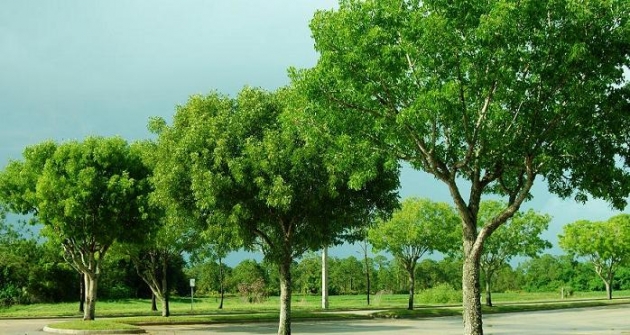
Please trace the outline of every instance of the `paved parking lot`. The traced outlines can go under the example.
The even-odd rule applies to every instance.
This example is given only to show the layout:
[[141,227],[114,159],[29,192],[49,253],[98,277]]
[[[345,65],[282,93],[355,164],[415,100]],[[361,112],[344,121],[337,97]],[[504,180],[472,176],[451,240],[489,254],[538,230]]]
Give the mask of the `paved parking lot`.
[[[630,334],[630,305],[551,311],[490,315],[484,316],[484,330],[486,335],[517,335],[522,334],[569,335],[611,335]],[[462,322],[460,317],[442,317],[418,320],[380,320],[344,321],[294,322],[292,328],[293,334],[347,334],[392,335],[412,334],[425,335],[462,335]],[[246,324],[196,325],[174,326],[156,326],[144,327],[149,335],[192,335],[211,334],[234,335],[277,334],[277,325],[268,323]],[[45,334],[42,329],[45,325],[64,320],[60,319],[0,320],[0,335],[22,335]]]

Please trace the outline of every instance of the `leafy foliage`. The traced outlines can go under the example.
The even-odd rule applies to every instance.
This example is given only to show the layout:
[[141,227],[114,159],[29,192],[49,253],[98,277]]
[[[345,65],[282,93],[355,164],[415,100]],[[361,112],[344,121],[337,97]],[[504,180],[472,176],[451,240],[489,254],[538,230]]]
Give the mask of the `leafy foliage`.
[[[630,188],[630,116],[630,86],[623,72],[630,66],[630,4],[624,0],[600,1],[516,1],[508,0],[456,2],[439,0],[421,1],[389,0],[341,0],[338,8],[317,12],[311,23],[311,29],[320,58],[315,68],[292,72],[296,85],[311,98],[322,129],[343,136],[354,136],[369,139],[373,147],[387,152],[434,176],[447,186],[463,222],[465,333],[482,334],[481,305],[479,299],[479,259],[486,238],[511,217],[529,196],[536,177],[544,177],[551,192],[583,201],[590,196],[604,199],[617,208],[625,208]],[[507,206],[478,231],[477,217],[483,193],[493,193],[504,197]]]
[[172,203],[192,217],[210,227],[222,227],[235,232],[246,248],[261,247],[266,259],[279,266],[282,296],[281,323],[282,332],[290,332],[289,324],[291,276],[290,266],[293,260],[308,250],[315,250],[338,242],[345,232],[367,224],[363,218],[375,212],[391,210],[396,204],[397,164],[380,155],[368,156],[373,160],[364,165],[365,159],[354,161],[358,156],[352,142],[335,143],[303,132],[308,126],[303,103],[296,91],[285,89],[273,94],[256,89],[246,88],[234,99],[214,93],[204,96],[192,96],[186,105],[178,108],[172,127],[154,121],[154,127],[160,131],[159,143],[160,161],[156,168],[156,183],[159,201]]
[[563,226],[563,234],[559,236],[560,246],[573,255],[580,257],[586,257],[591,261],[597,274],[605,283],[609,299],[612,299],[612,286],[615,273],[621,264],[628,264],[630,252],[630,214],[621,214],[611,218],[607,221],[603,222],[593,222],[582,220]]
[[409,198],[403,201],[401,209],[394,212],[390,221],[380,221],[368,231],[368,239],[376,250],[385,250],[391,253],[403,266],[409,276],[409,309],[413,309],[413,297],[415,293],[415,271],[418,260],[426,253],[430,253],[434,251],[447,252],[453,251],[458,240],[460,221],[452,207],[445,203],[437,203],[427,199]]
[[65,257],[76,270],[85,274],[87,291],[84,319],[93,319],[97,284],[103,258],[115,241],[133,241],[142,238],[144,233],[152,226],[148,210],[148,196],[151,189],[148,179],[151,171],[143,163],[140,156],[134,152],[126,141],[120,138],[89,137],[82,142],[72,141],[61,144],[46,142],[24,149],[24,161],[12,161],[0,175],[0,198],[14,211],[23,214],[32,214],[36,220],[44,225],[43,231],[51,241],[63,247]]

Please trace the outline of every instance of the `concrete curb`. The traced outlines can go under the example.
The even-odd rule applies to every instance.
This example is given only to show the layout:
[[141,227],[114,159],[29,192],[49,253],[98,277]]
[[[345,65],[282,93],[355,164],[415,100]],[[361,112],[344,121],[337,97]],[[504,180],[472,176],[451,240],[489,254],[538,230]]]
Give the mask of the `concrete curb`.
[[61,329],[57,329],[46,325],[43,329],[44,332],[60,334],[73,334],[77,335],[100,334],[142,334],[147,332],[143,329],[129,329],[121,330],[123,329],[115,330],[83,330]]

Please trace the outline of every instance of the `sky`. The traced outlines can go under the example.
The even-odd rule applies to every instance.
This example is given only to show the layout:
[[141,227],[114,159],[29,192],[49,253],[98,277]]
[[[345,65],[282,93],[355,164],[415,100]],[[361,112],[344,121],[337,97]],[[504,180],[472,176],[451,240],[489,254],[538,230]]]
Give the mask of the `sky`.
[[[130,140],[143,139],[151,136],[146,127],[149,116],[160,116],[170,121],[176,106],[185,103],[190,95],[216,91],[234,96],[245,85],[272,90],[288,84],[287,67],[303,68],[313,66],[317,59],[308,24],[316,10],[334,8],[336,0],[170,0],[74,0],[52,1],[21,0],[3,2],[0,14],[0,169],[11,159],[20,159],[24,147],[50,139],[60,141],[84,138],[91,135],[109,136],[118,135]],[[555,244],[562,225],[581,219],[605,220],[616,214],[605,202],[595,200],[580,204],[548,194],[545,184],[539,181],[533,192],[535,198],[523,206],[552,216],[553,220],[545,237]],[[404,166],[401,175],[400,197],[417,196],[451,202],[447,188],[428,175]],[[331,255],[360,257],[358,247],[345,245],[332,250]],[[243,253],[235,255],[233,259],[245,257]],[[552,252],[560,252],[556,245]]]

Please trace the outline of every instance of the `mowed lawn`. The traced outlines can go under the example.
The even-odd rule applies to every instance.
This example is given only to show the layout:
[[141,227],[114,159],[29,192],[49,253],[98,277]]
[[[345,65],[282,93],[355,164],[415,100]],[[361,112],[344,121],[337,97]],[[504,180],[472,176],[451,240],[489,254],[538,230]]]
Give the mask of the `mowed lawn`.
[[[273,312],[279,309],[279,297],[270,297],[259,303],[251,303],[240,297],[234,296],[229,296],[225,298],[223,310],[218,309],[219,299],[214,297],[195,298],[191,307],[191,298],[181,297],[171,299],[170,308],[172,315],[243,314],[255,312]],[[370,296],[371,304],[367,305],[365,295],[329,296],[330,310],[390,309],[398,309],[407,307],[408,294],[376,294]],[[559,292],[539,292],[535,293],[517,292],[508,293],[493,293],[493,304],[497,306],[518,303],[575,302],[586,300],[605,300],[606,292],[576,292],[571,297],[561,300]],[[9,307],[0,307],[0,318],[15,317],[79,317],[83,314],[78,312],[78,302],[71,303],[18,305]],[[114,301],[98,301],[96,307],[96,317],[137,316],[159,316],[161,312],[151,312],[151,301],[147,299],[125,299]],[[321,297],[314,295],[293,295],[292,307],[294,311],[321,311]],[[435,304],[421,301],[417,296],[415,302],[416,308],[443,306],[445,304]],[[630,299],[630,291],[618,291],[613,293],[614,299]],[[460,307],[461,303],[455,302],[447,306]]]

